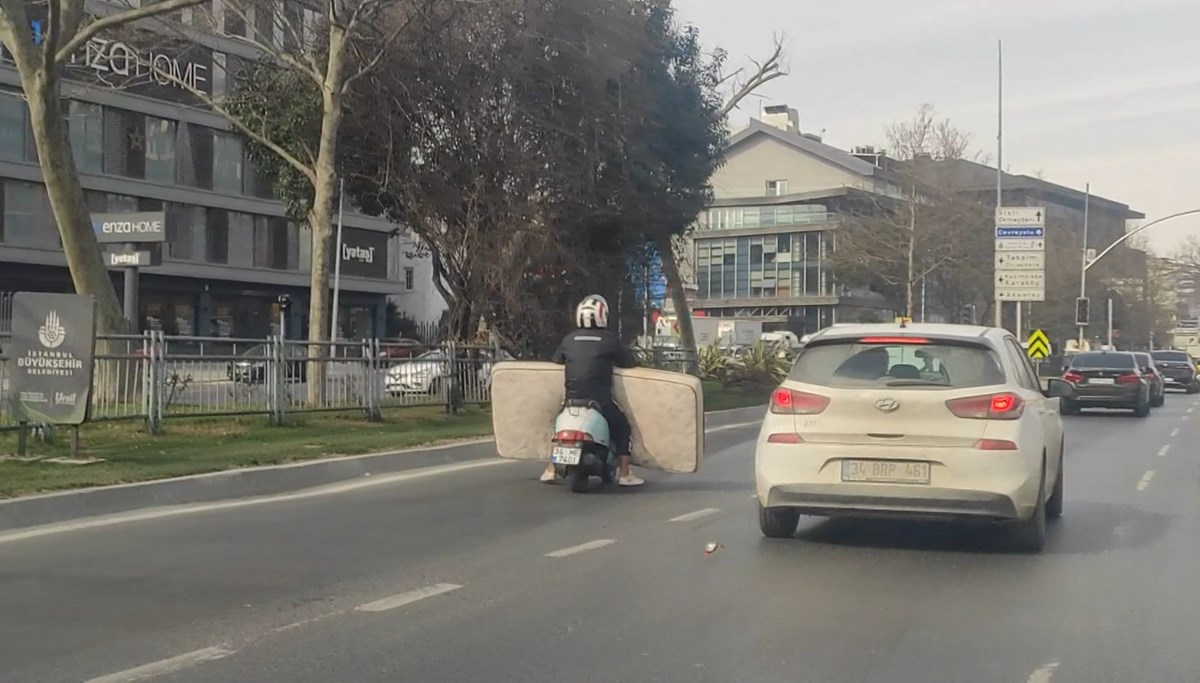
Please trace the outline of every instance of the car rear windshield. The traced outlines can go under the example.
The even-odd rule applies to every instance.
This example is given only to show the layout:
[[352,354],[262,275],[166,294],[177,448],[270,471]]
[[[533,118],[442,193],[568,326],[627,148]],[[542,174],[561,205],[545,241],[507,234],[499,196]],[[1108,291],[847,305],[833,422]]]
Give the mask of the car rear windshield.
[[810,345],[799,355],[789,374],[789,380],[820,386],[836,387],[900,387],[963,388],[1004,384],[1005,377],[998,358],[992,350],[982,346],[930,341],[926,343],[897,343],[852,339],[828,341]]
[[1156,361],[1179,362],[1190,363],[1190,356],[1185,352],[1171,351],[1158,351],[1151,354]]
[[1082,353],[1075,356],[1071,362],[1071,368],[1076,369],[1134,369],[1136,365],[1133,355],[1125,353]]

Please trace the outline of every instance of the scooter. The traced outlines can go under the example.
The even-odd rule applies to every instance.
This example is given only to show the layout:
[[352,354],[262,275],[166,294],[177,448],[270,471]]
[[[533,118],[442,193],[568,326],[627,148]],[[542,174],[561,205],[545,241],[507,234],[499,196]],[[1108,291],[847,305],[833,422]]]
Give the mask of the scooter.
[[572,492],[583,493],[588,489],[591,477],[599,477],[605,485],[612,484],[616,480],[615,456],[611,448],[610,430],[607,422],[595,403],[590,401],[566,401],[556,420],[550,458],[559,476],[568,479]]

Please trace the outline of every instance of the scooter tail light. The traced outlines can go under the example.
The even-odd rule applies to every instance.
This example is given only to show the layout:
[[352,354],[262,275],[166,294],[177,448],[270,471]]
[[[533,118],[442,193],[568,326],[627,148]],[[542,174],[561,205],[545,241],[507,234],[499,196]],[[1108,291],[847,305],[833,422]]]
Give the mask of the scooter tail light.
[[558,443],[587,443],[593,440],[590,434],[580,430],[561,430],[556,433],[553,440]]

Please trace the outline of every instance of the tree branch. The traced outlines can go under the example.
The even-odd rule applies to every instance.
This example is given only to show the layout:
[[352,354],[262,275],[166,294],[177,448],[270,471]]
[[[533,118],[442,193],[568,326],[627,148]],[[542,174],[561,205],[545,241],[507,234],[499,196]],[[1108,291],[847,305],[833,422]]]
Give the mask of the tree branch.
[[787,71],[782,67],[781,62],[783,54],[783,42],[781,38],[776,38],[774,50],[768,59],[761,63],[753,61],[756,67],[756,71],[729,99],[718,113],[721,119],[727,116],[740,105],[741,101],[772,80],[788,75]]
[[[114,14],[98,19],[77,32],[54,56],[53,66],[58,67],[64,64],[84,45],[103,31],[140,20],[168,14],[174,11],[202,4],[206,0],[166,0],[160,3],[147,5]],[[53,3],[60,0],[50,0]]]

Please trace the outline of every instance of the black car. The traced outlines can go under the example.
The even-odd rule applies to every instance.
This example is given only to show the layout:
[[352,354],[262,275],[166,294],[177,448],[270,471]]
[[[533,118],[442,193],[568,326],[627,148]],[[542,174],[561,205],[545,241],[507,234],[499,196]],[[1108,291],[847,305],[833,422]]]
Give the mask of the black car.
[[1165,401],[1165,380],[1162,374],[1162,371],[1158,369],[1150,353],[1146,352],[1133,352],[1143,374],[1150,380],[1151,386],[1151,405],[1154,407],[1160,407],[1164,405]]
[[1069,415],[1078,414],[1081,409],[1100,408],[1131,409],[1137,417],[1148,417],[1151,407],[1151,381],[1142,371],[1133,353],[1126,352],[1105,351],[1077,353],[1073,358],[1063,378],[1074,385],[1076,393],[1070,398],[1061,399],[1061,413]]
[[[265,343],[250,348],[237,359],[228,364],[227,373],[230,380],[249,384],[260,384],[266,382],[270,349]],[[307,350],[303,344],[284,344],[285,368],[285,382],[306,382]]]
[[1157,367],[1162,373],[1166,388],[1183,389],[1189,394],[1200,393],[1200,379],[1197,375],[1196,368],[1189,354],[1183,351],[1159,350],[1150,353]]

